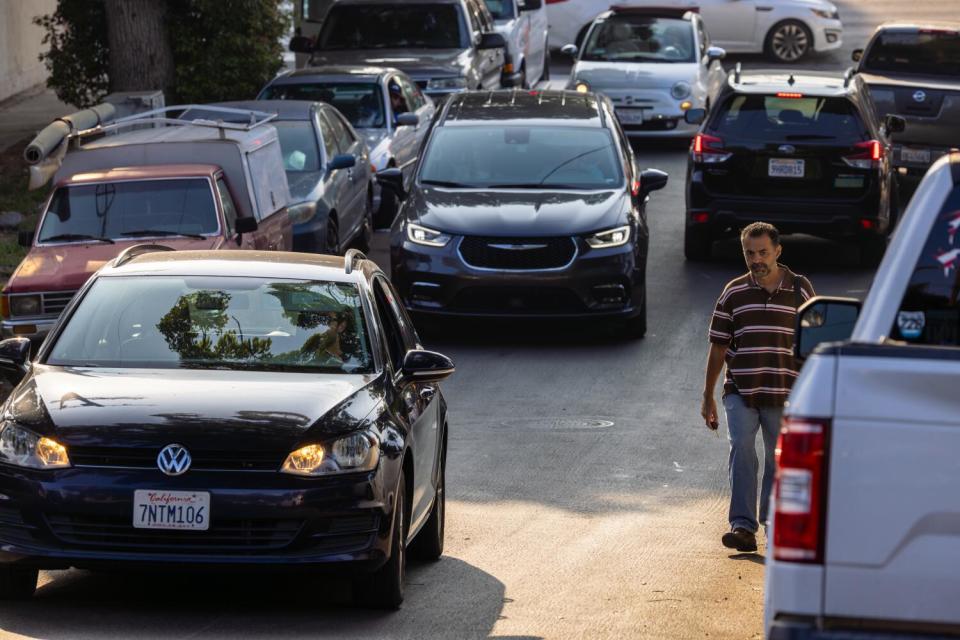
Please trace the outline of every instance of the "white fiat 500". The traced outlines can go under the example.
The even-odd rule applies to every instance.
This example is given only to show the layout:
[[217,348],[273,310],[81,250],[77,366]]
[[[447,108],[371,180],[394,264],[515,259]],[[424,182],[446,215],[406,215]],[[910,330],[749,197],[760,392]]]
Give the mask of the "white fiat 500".
[[597,16],[586,35],[582,47],[570,43],[562,50],[576,58],[567,88],[582,92],[592,91],[605,94],[612,100],[624,132],[630,136],[689,137],[695,134],[697,127],[684,122],[684,113],[691,108],[709,109],[711,96],[715,95],[726,76],[720,61],[725,55],[724,49],[711,46],[702,17],[688,10],[645,7],[618,7]]

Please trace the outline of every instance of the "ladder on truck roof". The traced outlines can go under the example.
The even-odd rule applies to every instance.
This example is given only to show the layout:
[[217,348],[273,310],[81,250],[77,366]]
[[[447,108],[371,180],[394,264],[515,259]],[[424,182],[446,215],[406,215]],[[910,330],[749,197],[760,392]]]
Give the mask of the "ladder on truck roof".
[[[69,137],[77,139],[88,136],[120,131],[127,128],[149,125],[203,127],[218,129],[223,139],[227,130],[248,132],[275,119],[277,114],[244,109],[194,104],[175,105],[136,114],[115,120],[107,124],[101,124],[92,128],[73,132]],[[191,111],[199,111],[205,115],[209,113],[235,117],[213,120],[205,118],[191,119],[168,116],[172,112],[179,112],[179,115],[187,114]],[[245,118],[246,122],[237,122],[237,116]]]

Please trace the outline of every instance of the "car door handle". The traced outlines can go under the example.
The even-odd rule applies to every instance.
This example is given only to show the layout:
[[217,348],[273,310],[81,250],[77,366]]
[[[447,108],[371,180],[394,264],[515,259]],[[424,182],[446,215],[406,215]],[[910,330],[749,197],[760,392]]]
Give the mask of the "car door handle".
[[428,403],[432,400],[436,393],[436,388],[431,386],[422,388],[420,392],[420,397],[423,401]]

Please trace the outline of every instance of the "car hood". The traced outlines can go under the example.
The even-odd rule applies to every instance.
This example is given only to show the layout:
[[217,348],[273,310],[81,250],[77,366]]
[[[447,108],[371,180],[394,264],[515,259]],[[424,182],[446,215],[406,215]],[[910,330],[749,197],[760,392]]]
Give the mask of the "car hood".
[[174,442],[199,450],[286,451],[308,439],[351,430],[376,407],[378,401],[370,389],[373,377],[364,375],[204,370],[69,368],[35,364],[27,380],[16,390],[7,407],[7,416],[43,435],[51,436],[66,446],[161,447]]
[[458,190],[422,187],[415,190],[405,208],[409,217],[430,228],[458,235],[523,236],[573,235],[596,231],[624,224],[630,207],[630,196],[622,189],[601,191]]
[[468,65],[470,50],[448,49],[377,49],[375,50],[345,50],[315,51],[311,60],[311,66],[318,66],[348,64],[352,65],[361,64],[374,66],[398,68],[417,80],[431,78],[463,75]]
[[166,238],[119,240],[114,244],[98,243],[78,243],[33,247],[15,271],[4,291],[10,293],[41,291],[58,291],[77,290],[104,264],[119,255],[124,249],[137,244],[149,243],[166,245],[179,250],[194,250],[217,249],[223,242],[223,238],[216,236],[201,240],[186,238]]
[[291,196],[290,204],[299,202],[312,200],[312,197],[323,179],[324,173],[321,171],[310,171],[306,172],[291,172],[287,173],[288,186]]
[[698,64],[694,62],[688,63],[620,63],[579,61],[571,74],[572,82],[585,81],[594,89],[600,91],[607,89],[668,89],[678,81],[693,82],[697,76]]

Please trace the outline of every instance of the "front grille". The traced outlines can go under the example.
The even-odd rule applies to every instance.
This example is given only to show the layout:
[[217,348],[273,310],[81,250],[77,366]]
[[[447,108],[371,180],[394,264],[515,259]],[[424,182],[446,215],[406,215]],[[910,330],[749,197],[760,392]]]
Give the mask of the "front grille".
[[41,294],[42,300],[42,306],[43,314],[48,315],[59,315],[77,292],[75,291],[65,291],[61,292],[50,292]]
[[[286,452],[215,451],[195,450],[190,449],[191,461],[190,469],[198,471],[278,471],[285,458]],[[162,447],[148,448],[97,447],[69,447],[68,451],[71,462],[76,466],[157,469],[157,457]]]
[[34,534],[36,527],[24,521],[19,509],[8,507],[2,507],[0,510],[0,542],[7,543],[29,543],[34,542]]
[[47,515],[46,520],[51,531],[59,540],[69,545],[116,550],[145,550],[175,553],[195,553],[215,551],[250,553],[279,550],[290,545],[296,537],[303,525],[301,520],[248,519],[238,520],[215,520],[207,531],[140,529],[132,527],[131,518],[123,518],[96,516]]
[[495,313],[504,315],[534,313],[581,313],[586,310],[584,304],[575,293],[567,289],[544,287],[467,287],[459,291],[448,308],[454,311]]
[[462,259],[467,265],[479,268],[516,271],[558,269],[569,265],[575,257],[577,250],[575,241],[571,237],[508,238],[467,236],[462,239],[459,249]]

